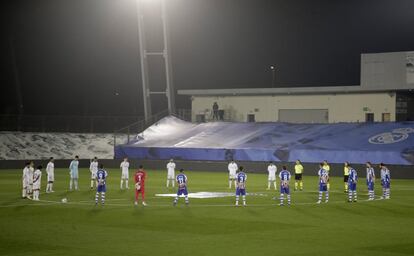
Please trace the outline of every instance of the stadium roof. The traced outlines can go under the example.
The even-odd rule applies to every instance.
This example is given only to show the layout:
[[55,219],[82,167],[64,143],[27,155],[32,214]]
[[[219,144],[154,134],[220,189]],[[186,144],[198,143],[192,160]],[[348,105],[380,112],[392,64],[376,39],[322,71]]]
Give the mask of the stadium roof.
[[251,88],[229,89],[200,89],[178,90],[178,95],[204,96],[222,95],[267,95],[281,95],[298,94],[296,95],[305,94],[324,94],[357,93],[362,93],[385,92],[406,91],[410,91],[414,90],[414,87],[408,88],[365,88],[358,85],[354,86],[331,86],[309,87],[290,87],[268,88]]

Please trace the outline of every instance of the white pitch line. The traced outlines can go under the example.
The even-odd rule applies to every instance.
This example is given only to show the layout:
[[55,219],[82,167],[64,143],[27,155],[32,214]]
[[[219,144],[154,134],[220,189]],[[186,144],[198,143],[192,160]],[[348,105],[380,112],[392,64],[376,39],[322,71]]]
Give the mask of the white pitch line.
[[[39,200],[39,202],[44,202],[47,204],[29,204],[23,205],[25,204],[16,205],[0,206],[1,207],[11,207],[26,206],[26,205],[30,206],[35,205],[40,206],[44,206],[54,204],[59,204],[64,205],[66,204],[71,205],[94,206],[94,200],[88,201],[79,201],[63,203],[57,201]],[[215,207],[233,207],[238,208],[233,204],[190,204],[189,207],[192,208]],[[254,204],[248,205],[245,207],[268,207],[279,206],[279,204],[273,204]],[[128,204],[117,204],[105,203],[105,206],[128,207],[134,206],[132,201]],[[305,203],[292,203],[291,206],[319,205],[315,202],[307,202]],[[150,204],[145,207],[171,207],[173,208],[172,204]],[[320,205],[339,204],[339,203],[348,204],[348,201],[330,201],[327,203],[321,203]],[[370,200],[358,200],[359,203],[365,203],[370,202]],[[376,199],[373,201],[383,201],[380,199]],[[239,208],[243,208],[243,206],[239,206]],[[290,206],[284,205],[288,208]],[[137,206],[140,207],[142,206]]]

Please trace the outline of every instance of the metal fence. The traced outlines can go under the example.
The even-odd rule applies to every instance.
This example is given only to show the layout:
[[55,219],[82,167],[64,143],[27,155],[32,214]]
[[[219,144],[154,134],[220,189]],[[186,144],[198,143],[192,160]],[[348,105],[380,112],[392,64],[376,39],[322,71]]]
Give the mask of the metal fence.
[[78,116],[74,115],[70,116],[50,115],[0,115],[0,131],[41,132],[65,132],[88,133],[111,133],[132,123],[143,120],[143,116]]

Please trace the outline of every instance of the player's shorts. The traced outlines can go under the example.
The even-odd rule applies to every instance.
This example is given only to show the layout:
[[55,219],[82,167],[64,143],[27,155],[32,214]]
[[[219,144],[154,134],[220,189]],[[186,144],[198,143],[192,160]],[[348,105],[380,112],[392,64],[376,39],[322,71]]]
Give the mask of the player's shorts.
[[167,177],[168,180],[172,180],[170,179],[174,180],[175,179],[175,175],[173,174],[168,174]]
[[105,184],[103,185],[98,185],[97,190],[97,192],[102,193],[102,192],[106,192],[106,185]]
[[188,194],[187,188],[185,187],[181,188],[179,188],[177,192],[177,196],[183,195],[187,196]]
[[229,179],[233,179],[232,180],[236,179],[236,174],[229,174]]
[[26,179],[23,179],[22,184],[23,188],[26,188],[28,185],[28,183]]
[[76,172],[71,172],[70,175],[71,179],[78,179],[79,178],[79,174],[76,170]]
[[319,187],[319,191],[322,192],[326,192],[327,190],[327,184],[320,184]]
[[391,188],[390,187],[390,182],[382,182],[384,181],[381,182],[382,188],[387,189]]
[[91,179],[95,180],[97,176],[97,173],[96,172],[92,172],[91,175]]
[[349,183],[348,186],[349,191],[356,191],[356,188],[357,184],[355,183]]
[[50,182],[54,182],[54,175],[49,175],[47,176],[47,180],[50,184]]
[[368,182],[367,185],[369,191],[373,191],[374,189],[374,182]]
[[268,179],[269,183],[271,181],[276,181],[276,177],[274,176],[269,176]]
[[36,190],[40,190],[40,183],[34,183],[33,186],[33,188],[31,189]]
[[280,186],[280,193],[283,194],[289,194],[290,193],[289,186]]
[[246,189],[237,188],[236,191],[236,196],[241,196],[239,195],[245,196],[246,194]]
[[344,175],[344,182],[348,182],[349,176],[350,175]]
[[121,179],[129,179],[129,172],[126,172],[122,171],[121,175]]
[[295,180],[302,180],[302,173],[298,174],[295,174]]

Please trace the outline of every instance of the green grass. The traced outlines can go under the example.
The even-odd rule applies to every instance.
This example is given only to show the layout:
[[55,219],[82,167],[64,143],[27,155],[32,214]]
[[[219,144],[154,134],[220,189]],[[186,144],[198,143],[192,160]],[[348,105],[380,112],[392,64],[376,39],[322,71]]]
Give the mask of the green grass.
[[[119,191],[120,171],[109,170],[107,205],[94,207],[94,192],[89,190],[89,176],[85,168],[81,170],[80,184],[81,192],[68,192],[68,171],[60,169],[56,171],[55,194],[41,194],[39,203],[21,199],[21,170],[0,171],[0,255],[172,255],[336,255],[414,255],[414,180],[392,180],[391,200],[379,200],[368,202],[365,181],[361,180],[358,189],[359,203],[346,203],[346,196],[343,192],[343,183],[340,177],[331,177],[331,195],[329,204],[317,205],[317,177],[304,176],[305,191],[292,193],[293,206],[280,208],[272,198],[277,194],[273,191],[266,191],[267,176],[263,174],[248,174],[248,191],[265,195],[247,197],[248,207],[234,207],[234,197],[210,199],[191,199],[190,206],[186,208],[182,198],[177,207],[172,207],[172,198],[156,198],[155,193],[175,193],[175,189],[165,189],[166,172],[149,170],[146,186],[148,208],[133,206],[133,190]],[[228,192],[227,173],[193,172],[187,172],[190,192],[205,191]],[[59,203],[63,197],[68,197],[68,204]],[[47,184],[43,175],[42,192]],[[377,183],[376,194],[380,195],[380,188]]]

